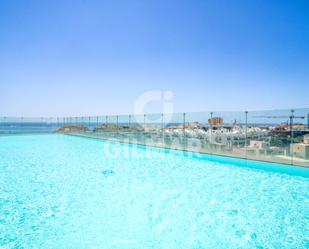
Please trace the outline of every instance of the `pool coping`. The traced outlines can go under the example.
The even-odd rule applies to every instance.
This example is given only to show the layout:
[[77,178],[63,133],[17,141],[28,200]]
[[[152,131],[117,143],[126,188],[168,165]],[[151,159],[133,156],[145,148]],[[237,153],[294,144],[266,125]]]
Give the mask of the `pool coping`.
[[200,152],[188,149],[189,150],[185,150],[176,148],[170,148],[162,146],[150,145],[140,143],[128,142],[117,140],[99,137],[89,136],[80,134],[66,133],[57,133],[66,135],[92,139],[97,140],[110,141],[125,144],[140,145],[138,146],[157,148],[165,149],[170,150],[194,153],[205,155],[212,155],[220,157],[224,157],[229,158],[246,160],[259,162],[277,164],[281,164],[285,166],[296,167],[309,169],[309,166],[304,165],[292,164],[277,162],[264,160],[260,160],[243,157],[232,156],[223,154],[214,153]]

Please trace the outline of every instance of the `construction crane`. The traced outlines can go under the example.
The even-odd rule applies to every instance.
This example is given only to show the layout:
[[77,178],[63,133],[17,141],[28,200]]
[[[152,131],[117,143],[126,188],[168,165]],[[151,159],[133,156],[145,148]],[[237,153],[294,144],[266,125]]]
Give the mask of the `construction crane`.
[[[289,123],[290,125],[290,129],[291,137],[293,137],[293,122],[295,118],[298,119],[305,119],[306,116],[305,115],[303,116],[295,116],[294,114],[295,110],[292,109],[291,111],[291,115],[287,116],[278,116],[280,115],[276,116],[255,116],[255,118],[269,118],[273,119],[278,118],[287,118],[291,121]],[[309,128],[309,114],[307,114],[307,119],[308,125],[307,123],[307,128]]]

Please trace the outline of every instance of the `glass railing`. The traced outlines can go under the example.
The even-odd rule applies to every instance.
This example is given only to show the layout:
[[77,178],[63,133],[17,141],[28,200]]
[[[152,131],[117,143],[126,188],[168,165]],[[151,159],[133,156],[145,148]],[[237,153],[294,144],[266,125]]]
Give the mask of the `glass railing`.
[[44,133],[50,133],[55,132],[66,123],[70,122],[64,118],[40,118],[18,117],[0,117],[0,135],[7,134],[21,134]]
[[0,118],[0,134],[21,133],[57,132],[66,134],[90,137],[128,143],[181,150],[249,159],[294,165],[309,166],[309,107],[304,109],[229,112],[196,112],[165,114],[126,115],[49,118],[32,119],[26,118]]

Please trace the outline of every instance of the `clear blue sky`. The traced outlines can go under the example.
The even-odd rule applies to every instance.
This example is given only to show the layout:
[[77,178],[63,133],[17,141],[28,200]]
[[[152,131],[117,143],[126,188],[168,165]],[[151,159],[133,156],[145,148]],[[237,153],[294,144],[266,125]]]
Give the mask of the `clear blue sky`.
[[[135,99],[146,90],[171,90],[174,94],[175,111],[267,109],[309,106],[309,0],[225,0],[202,1],[192,0],[155,0],[101,1],[83,0],[62,1],[0,0],[0,116],[46,116],[107,114],[132,112]],[[161,105],[150,106],[148,112],[160,112]]]

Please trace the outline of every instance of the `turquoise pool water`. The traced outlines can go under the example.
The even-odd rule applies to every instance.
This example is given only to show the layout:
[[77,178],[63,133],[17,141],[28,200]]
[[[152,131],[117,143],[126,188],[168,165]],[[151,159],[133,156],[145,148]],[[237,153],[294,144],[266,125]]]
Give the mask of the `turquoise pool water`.
[[211,248],[309,248],[309,169],[291,167],[226,158],[186,153],[62,135],[14,135],[12,136],[0,136],[0,248],[116,248],[194,249]]

